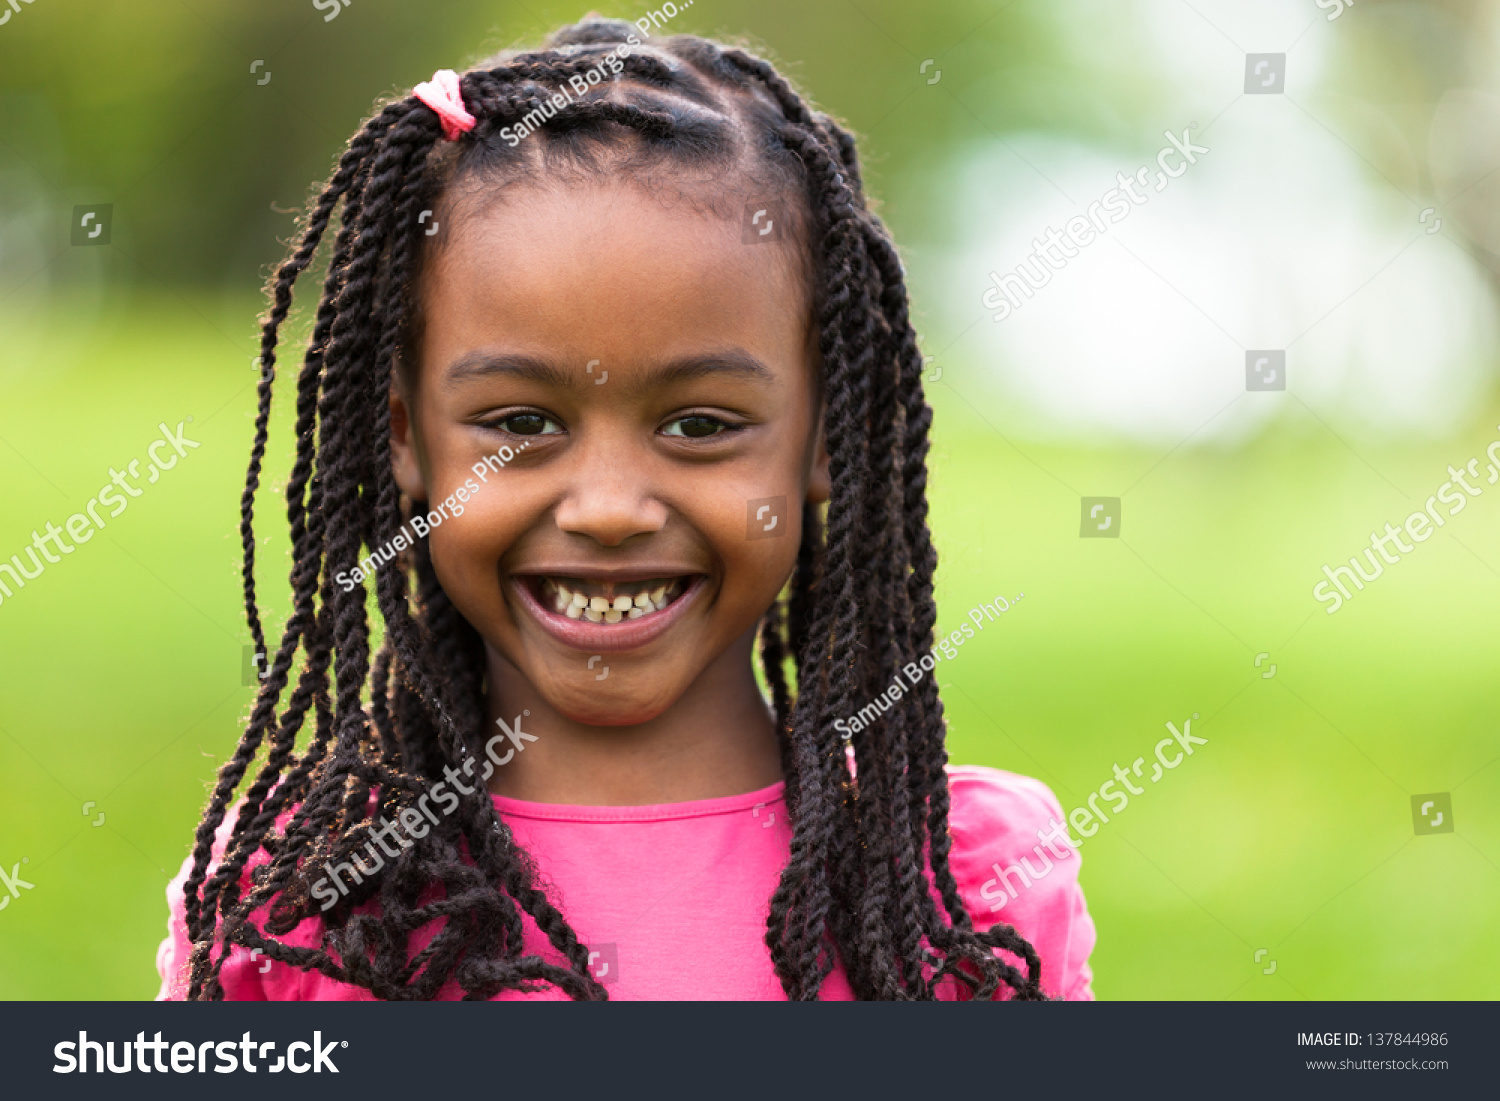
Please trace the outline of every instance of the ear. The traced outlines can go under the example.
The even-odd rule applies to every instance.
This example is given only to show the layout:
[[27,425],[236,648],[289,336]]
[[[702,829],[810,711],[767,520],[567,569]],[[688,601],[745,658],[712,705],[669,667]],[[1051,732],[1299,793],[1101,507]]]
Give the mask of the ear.
[[392,468],[393,475],[400,490],[413,500],[427,500],[427,495],[416,443],[415,432],[410,404],[401,392],[399,385],[393,383],[390,395]]
[[826,446],[822,413],[820,409],[816,434],[816,441],[807,476],[806,502],[815,505],[826,503],[831,495],[830,459]]
[[806,491],[805,502],[812,505],[825,504],[831,497],[830,459],[826,445],[826,424],[827,402],[822,381],[822,362],[818,337],[818,326],[810,310],[805,321],[804,350],[806,357],[810,404],[815,422],[813,446],[810,451],[805,476]]

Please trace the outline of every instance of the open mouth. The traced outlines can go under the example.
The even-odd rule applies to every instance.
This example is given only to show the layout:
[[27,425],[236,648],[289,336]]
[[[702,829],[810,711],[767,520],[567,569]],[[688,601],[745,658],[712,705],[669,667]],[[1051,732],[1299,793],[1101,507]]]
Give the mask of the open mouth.
[[626,620],[641,619],[666,610],[687,591],[693,579],[686,576],[653,578],[630,581],[601,581],[559,576],[525,578],[526,586],[542,608],[570,619],[602,624],[616,624]]
[[692,572],[669,572],[672,568],[657,563],[628,578],[582,577],[569,573],[510,573],[505,583],[513,594],[516,610],[565,647],[594,654],[636,651],[668,633],[677,624],[712,597],[711,580],[707,574]]

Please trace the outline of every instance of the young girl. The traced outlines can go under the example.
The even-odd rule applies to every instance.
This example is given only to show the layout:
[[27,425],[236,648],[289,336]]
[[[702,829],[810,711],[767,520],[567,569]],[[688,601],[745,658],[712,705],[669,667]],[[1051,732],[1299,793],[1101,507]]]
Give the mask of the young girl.
[[[294,606],[236,753],[223,768],[182,873],[169,887],[169,936],[158,953],[163,997],[203,999],[664,998],[1088,998],[1093,934],[1058,802],[1039,782],[981,767],[945,769],[944,717],[932,667],[935,556],[926,521],[927,406],[900,258],[864,197],[853,138],[805,103],[767,62],[705,40],[593,17],[556,33],[541,51],[502,55],[459,77],[447,71],[386,106],[355,135],[272,285],[254,446],[241,510],[246,609],[257,652],[266,652],[255,594],[252,507],[266,444],[278,328],[337,208],[343,212],[296,395],[296,460],[287,486]],[[372,660],[369,586],[383,626]],[[753,674],[757,644],[769,701]]]

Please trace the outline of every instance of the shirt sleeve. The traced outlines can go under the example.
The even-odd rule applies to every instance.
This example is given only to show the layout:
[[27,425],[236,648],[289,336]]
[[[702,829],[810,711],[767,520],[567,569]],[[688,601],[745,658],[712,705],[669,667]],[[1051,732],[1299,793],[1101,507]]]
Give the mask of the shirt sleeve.
[[[301,996],[303,974],[299,969],[269,960],[240,946],[233,946],[219,974],[226,1000],[298,1000]],[[189,853],[178,874],[167,885],[166,894],[168,906],[167,935],[157,949],[157,970],[162,983],[155,1000],[185,1000],[189,985],[188,966],[192,947],[187,934],[185,915],[185,883],[192,870],[192,857]],[[217,832],[211,852],[208,876],[212,876],[224,854],[240,806],[237,802],[227,813]],[[250,869],[268,859],[262,851],[253,856],[241,878],[241,891],[250,889]],[[299,926],[287,942],[308,941],[308,931]],[[266,911],[262,910],[251,917],[258,925]]]
[[185,921],[184,884],[191,871],[192,859],[190,855],[184,862],[179,872],[167,885],[166,894],[168,906],[167,935],[158,947],[156,961],[161,984],[155,1000],[185,1000],[188,984],[186,970],[191,951],[191,945],[187,937]]
[[[1041,985],[1049,997],[1067,1000],[1093,1000],[1088,959],[1097,938],[1079,881],[1080,855],[1068,839],[1062,808],[1049,788],[1038,780],[991,768],[964,765],[950,769],[950,866],[975,929],[986,930],[1002,922],[1010,925],[1035,948],[1042,962]],[[1024,973],[1025,963],[1007,951],[996,951]]]

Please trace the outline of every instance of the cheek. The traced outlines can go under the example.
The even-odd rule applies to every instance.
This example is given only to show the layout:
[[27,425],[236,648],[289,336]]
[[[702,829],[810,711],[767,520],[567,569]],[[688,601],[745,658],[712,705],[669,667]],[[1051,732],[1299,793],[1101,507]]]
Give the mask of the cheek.
[[721,600],[752,621],[770,606],[795,564],[801,535],[801,503],[795,478],[784,477],[777,481],[717,487],[711,495],[712,505],[702,502],[690,520],[711,542],[723,564],[724,579]]
[[[464,510],[461,516],[450,515],[427,537],[436,573],[448,595],[471,622],[478,623],[496,611],[501,601],[498,564],[505,552],[519,537],[527,525],[525,509],[513,489],[500,481],[506,471],[489,474],[487,483],[474,479],[481,489],[457,506]],[[431,507],[455,494],[461,482],[433,487]]]
[[693,494],[698,502],[690,521],[710,538],[724,565],[724,600],[734,608],[736,623],[753,624],[777,596],[795,566],[802,533],[803,481],[807,426],[806,410],[783,419],[774,438],[765,440],[731,470],[708,470]]

